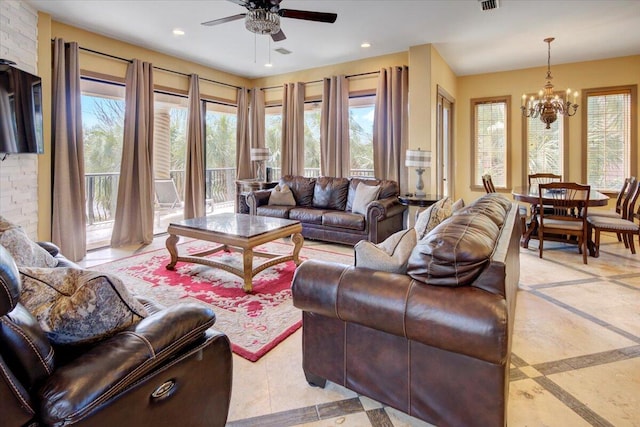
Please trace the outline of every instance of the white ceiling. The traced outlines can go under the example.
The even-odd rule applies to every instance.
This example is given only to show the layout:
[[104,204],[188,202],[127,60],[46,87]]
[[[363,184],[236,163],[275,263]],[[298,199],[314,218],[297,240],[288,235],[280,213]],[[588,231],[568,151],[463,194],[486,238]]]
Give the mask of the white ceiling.
[[[279,74],[404,51],[413,46],[432,43],[458,76],[547,65],[547,48],[543,38],[556,37],[551,47],[551,64],[556,64],[640,54],[640,0],[499,0],[499,9],[483,12],[478,0],[282,0],[281,8],[338,13],[335,24],[320,23],[281,17],[281,26],[288,39],[277,43],[271,42],[271,49],[282,47],[294,52],[288,56],[271,51],[272,68],[263,67],[268,57],[270,36],[256,36],[245,29],[243,19],[211,27],[201,26],[201,22],[246,12],[242,6],[223,0],[26,0],[35,8],[52,15],[54,20],[241,76],[253,78]],[[182,29],[186,34],[180,37],[172,35],[173,28]],[[366,50],[359,46],[365,40],[373,45]]]

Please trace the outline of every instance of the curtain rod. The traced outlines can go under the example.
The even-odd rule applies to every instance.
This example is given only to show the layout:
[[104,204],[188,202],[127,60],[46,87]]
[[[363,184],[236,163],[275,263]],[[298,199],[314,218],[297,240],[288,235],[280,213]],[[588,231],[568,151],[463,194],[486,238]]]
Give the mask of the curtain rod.
[[[346,78],[358,77],[361,76],[378,74],[381,72],[379,71],[370,71],[372,72],[367,72],[356,74],[351,75],[347,75]],[[275,86],[260,88],[262,90],[266,90],[282,88],[282,85],[278,85],[280,86]],[[322,78],[321,80],[317,80],[306,82],[302,82],[305,84],[310,84],[319,83],[323,81]]]
[[[79,49],[84,51],[103,56],[122,61],[129,63],[132,63],[133,60],[124,58],[106,53],[83,47],[79,46]],[[241,89],[241,87],[234,85],[198,76],[199,79],[205,81],[229,87],[237,89]],[[156,66],[153,66],[155,69],[176,74],[181,75],[186,77],[190,77],[190,75],[185,73],[172,70]],[[54,41],[52,38],[52,42]]]

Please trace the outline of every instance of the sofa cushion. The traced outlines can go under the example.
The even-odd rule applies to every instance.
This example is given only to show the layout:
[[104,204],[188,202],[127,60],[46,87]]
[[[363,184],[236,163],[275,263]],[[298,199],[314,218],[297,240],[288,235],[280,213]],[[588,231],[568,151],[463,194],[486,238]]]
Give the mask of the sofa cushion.
[[439,224],[446,219],[452,214],[452,205],[451,201],[447,196],[427,208],[419,214],[414,227],[418,240],[422,239],[422,238]]
[[454,215],[441,223],[417,243],[409,258],[407,270],[407,274],[416,280],[430,285],[453,286],[462,286],[471,284],[487,265],[493,252],[495,243],[499,237],[500,229],[491,217],[480,211],[469,211]]
[[461,210],[461,209],[465,207],[465,203],[463,199],[461,198],[457,199],[452,205],[452,212],[454,213]]
[[289,211],[295,206],[271,205],[264,205],[257,207],[256,212],[257,215],[264,216],[280,218],[289,219]]
[[103,273],[73,268],[39,268],[21,267],[20,272],[23,287],[20,301],[34,316],[51,341],[56,344],[83,344],[105,339],[130,326],[147,316],[146,308],[129,293],[124,285],[117,277]]
[[285,184],[281,186],[277,185],[272,189],[269,198],[268,204],[270,205],[291,206],[295,206],[296,203],[292,192],[290,188]]
[[405,229],[397,232],[390,236],[382,242],[377,245],[363,239],[354,246],[355,266],[394,273],[406,274],[408,258],[416,244],[416,232],[412,229]]
[[456,214],[463,213],[480,212],[490,217],[498,227],[502,227],[507,213],[511,207],[511,201],[502,195],[497,193],[489,193],[484,196],[476,200],[471,204],[456,212]]
[[292,192],[297,206],[308,207],[312,206],[316,178],[310,178],[302,176],[292,175],[286,175],[280,179],[279,183],[281,186],[285,184],[288,185]]
[[373,201],[378,199],[378,197],[380,190],[380,185],[371,186],[364,183],[359,183],[356,190],[355,195],[353,202],[352,211],[354,213],[366,214],[367,210],[367,206]]
[[349,184],[348,178],[319,177],[316,181],[314,188],[313,202],[312,203],[314,208],[320,208],[345,211]]
[[58,262],[51,254],[29,238],[23,228],[10,222],[0,215],[0,245],[4,246],[5,248],[13,258],[17,266],[46,267],[53,267],[57,266]]
[[303,223],[312,224],[322,224],[322,218],[325,211],[321,209],[310,208],[294,207],[289,212],[289,219],[299,221]]
[[324,213],[322,220],[322,225],[327,226],[352,230],[361,231],[365,230],[365,215],[348,212],[334,211],[329,211]]

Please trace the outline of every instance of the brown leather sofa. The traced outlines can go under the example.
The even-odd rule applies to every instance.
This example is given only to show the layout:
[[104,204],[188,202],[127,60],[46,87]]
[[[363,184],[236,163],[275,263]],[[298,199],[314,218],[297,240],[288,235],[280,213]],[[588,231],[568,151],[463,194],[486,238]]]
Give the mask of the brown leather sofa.
[[[389,180],[381,180],[358,178],[346,178],[324,177],[312,178],[288,175],[281,178],[279,185],[287,184],[291,189],[297,206],[268,205],[271,190],[260,190],[249,193],[246,199],[250,214],[291,219],[300,221],[303,228],[302,234],[304,238],[353,245],[362,239],[377,243],[403,228],[403,214],[407,208],[398,202],[399,188],[397,182]],[[377,199],[367,206],[366,214],[354,213],[352,209],[357,187],[360,182],[370,185],[380,185],[381,189]]]
[[294,305],[303,311],[303,369],[310,384],[324,387],[326,380],[339,384],[382,403],[438,426],[505,426],[506,418],[514,311],[519,278],[519,241],[521,233],[517,206],[499,194],[489,194],[457,212],[439,225],[418,242],[410,256],[406,275],[311,260],[305,262],[297,269],[292,286]]
[[[184,304],[162,308],[149,301],[142,301],[150,315],[125,331],[100,342],[80,347],[53,347],[36,320],[19,301],[21,289],[20,276],[12,257],[4,247],[0,245],[0,426],[57,426],[68,425],[103,426],[225,426],[231,396],[232,360],[229,340],[225,335],[210,328],[216,320],[213,311],[200,305]],[[58,255],[60,267],[74,265]],[[56,246],[42,245],[55,255]]]

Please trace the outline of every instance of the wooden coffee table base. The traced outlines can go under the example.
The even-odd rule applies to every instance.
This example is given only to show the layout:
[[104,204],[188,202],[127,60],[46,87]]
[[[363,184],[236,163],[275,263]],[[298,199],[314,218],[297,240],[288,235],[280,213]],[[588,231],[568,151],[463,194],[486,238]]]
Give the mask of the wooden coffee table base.
[[[170,270],[174,270],[177,262],[187,262],[219,268],[240,277],[244,280],[243,290],[248,293],[252,292],[252,278],[262,271],[276,264],[292,260],[298,265],[300,264],[299,254],[304,242],[300,224],[284,227],[278,230],[266,233],[255,238],[241,238],[237,236],[213,235],[209,232],[180,227],[172,224],[168,228],[169,237],[166,242],[166,246],[171,256],[171,262],[165,267]],[[177,246],[180,236],[191,237],[202,240],[221,243],[221,245],[209,250],[194,254],[179,256]],[[257,246],[279,238],[291,236],[294,247],[291,254],[282,255],[252,250]],[[222,250],[227,251],[236,251],[243,254],[243,269],[241,270],[205,257]],[[269,258],[269,260],[253,268],[253,260],[254,256]]]

